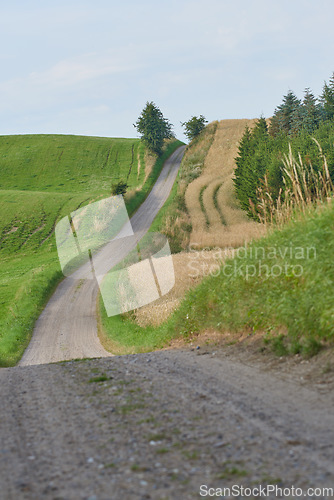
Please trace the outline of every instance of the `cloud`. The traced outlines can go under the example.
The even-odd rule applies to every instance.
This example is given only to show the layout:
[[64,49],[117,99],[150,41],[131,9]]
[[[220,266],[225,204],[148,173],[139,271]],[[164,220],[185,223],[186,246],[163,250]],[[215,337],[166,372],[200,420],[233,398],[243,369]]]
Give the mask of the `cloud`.
[[48,85],[52,87],[59,86],[67,87],[74,86],[85,81],[136,70],[140,66],[137,64],[128,64],[120,60],[120,58],[109,54],[104,55],[93,53],[74,58],[60,61],[47,70],[40,72],[32,72],[28,78],[33,85]]

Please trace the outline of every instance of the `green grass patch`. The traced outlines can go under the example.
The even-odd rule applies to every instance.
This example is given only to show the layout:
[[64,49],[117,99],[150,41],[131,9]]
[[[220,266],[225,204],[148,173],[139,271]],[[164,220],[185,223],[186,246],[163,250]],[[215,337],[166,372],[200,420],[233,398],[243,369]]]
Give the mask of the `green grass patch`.
[[137,164],[137,158],[141,151],[142,146],[139,139],[127,139],[92,137],[64,135],[18,135],[14,136],[0,136],[0,189],[32,190],[54,192],[87,192],[110,193],[111,184],[121,179],[126,180],[130,189],[135,187],[144,180],[145,173],[143,167],[138,179]]
[[[63,217],[84,205],[110,195],[111,185],[120,179],[127,180],[130,192],[125,198],[129,214],[133,213],[147,195],[154,183],[166,157],[178,147],[179,143],[170,143],[162,158],[157,161],[139,196],[134,196],[130,193],[144,183],[145,174],[144,149],[139,139],[123,139],[54,135],[24,135],[18,136],[0,136],[0,285],[0,366],[11,366],[16,364],[28,344],[34,324],[57,285],[63,277],[58,260],[54,235],[55,224]],[[141,160],[141,168],[138,176],[138,155]]]
[[140,352],[152,350],[163,346],[173,338],[179,337],[188,338],[209,328],[219,331],[239,332],[246,331],[251,335],[257,332],[263,333],[265,342],[279,355],[300,353],[306,356],[311,356],[317,353],[323,345],[333,345],[334,337],[334,268],[333,264],[334,244],[334,204],[330,203],[312,210],[309,214],[297,217],[281,230],[274,230],[271,234],[252,244],[239,250],[234,258],[227,260],[218,275],[205,278],[200,285],[189,292],[178,309],[169,319],[158,328],[150,327],[142,328],[125,315],[107,318],[103,306],[100,305],[103,325],[107,336],[112,340],[118,352]]

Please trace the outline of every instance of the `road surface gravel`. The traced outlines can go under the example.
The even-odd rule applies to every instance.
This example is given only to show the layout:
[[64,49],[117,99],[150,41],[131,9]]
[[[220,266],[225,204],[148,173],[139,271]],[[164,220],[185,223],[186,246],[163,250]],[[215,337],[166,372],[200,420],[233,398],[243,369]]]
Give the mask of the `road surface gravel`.
[[[223,349],[216,352],[202,348],[198,350],[188,349],[75,361],[47,365],[7,368],[0,370],[1,397],[0,498],[4,500],[32,499],[77,500],[187,499],[202,498],[199,493],[201,484],[211,487],[255,487],[259,485],[276,484],[280,487],[317,488],[334,487],[334,421],[333,386],[324,393],[265,371],[261,367],[249,366],[226,356]],[[333,498],[325,495],[309,496],[305,498]]]

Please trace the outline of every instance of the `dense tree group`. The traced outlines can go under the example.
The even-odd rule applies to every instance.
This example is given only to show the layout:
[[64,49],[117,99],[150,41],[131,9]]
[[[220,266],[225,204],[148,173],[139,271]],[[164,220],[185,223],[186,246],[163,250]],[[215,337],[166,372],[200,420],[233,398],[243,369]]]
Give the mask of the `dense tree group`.
[[309,88],[305,89],[303,100],[299,100],[293,92],[289,91],[283,98],[283,103],[276,108],[271,121],[262,117],[258,119],[253,129],[246,128],[239,145],[238,155],[236,159],[237,166],[234,181],[238,198],[242,207],[248,212],[250,216],[254,216],[253,206],[258,203],[257,195],[258,189],[263,184],[265,176],[268,180],[271,195],[275,200],[282,189],[284,197],[284,185],[282,175],[283,155],[288,153],[290,143],[294,156],[301,155],[305,164],[311,166],[317,171],[322,163],[322,158],[318,146],[312,138],[316,138],[320,142],[324,154],[326,155],[331,176],[334,180],[334,72],[328,83],[325,82],[321,96],[317,99]]

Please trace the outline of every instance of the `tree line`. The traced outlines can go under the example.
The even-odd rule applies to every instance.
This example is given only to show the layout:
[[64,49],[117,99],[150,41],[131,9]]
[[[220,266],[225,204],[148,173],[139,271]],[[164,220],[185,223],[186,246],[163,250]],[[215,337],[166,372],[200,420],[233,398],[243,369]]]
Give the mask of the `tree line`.
[[[260,116],[252,130],[247,126],[239,144],[234,181],[237,196],[242,208],[246,210],[251,217],[256,218],[256,209],[258,202],[258,192],[266,180],[272,199],[277,199],[280,193],[284,195],[284,185],[282,170],[284,154],[288,154],[290,144],[292,152],[297,159],[300,154],[306,167],[313,168],[316,172],[320,169],[323,162],[322,153],[326,156],[331,177],[334,181],[334,72],[329,81],[324,84],[322,93],[317,99],[308,87],[305,91],[302,101],[291,91],[284,95],[282,103],[275,109],[273,116],[269,121]],[[313,137],[321,144],[321,152]]]
[[[166,119],[158,106],[153,101],[147,102],[136,122],[134,126],[140,136],[142,142],[150,153],[159,157],[162,154],[165,141],[175,137],[173,131],[173,126],[167,118]],[[185,134],[190,141],[197,137],[205,127],[207,121],[203,115],[198,116],[193,116],[187,121],[181,123],[185,130]],[[123,195],[126,193],[128,186],[126,181],[121,180],[111,186],[111,191],[112,195]]]
[[[163,115],[163,114],[153,101],[147,103],[134,125],[137,131],[140,135],[142,141],[149,150],[153,153],[159,155],[162,153],[162,148],[165,140],[175,137],[172,130],[173,126]],[[180,123],[185,128],[185,134],[190,141],[196,137],[205,127],[207,121],[203,115],[198,116],[200,117],[193,116],[188,121]]]

